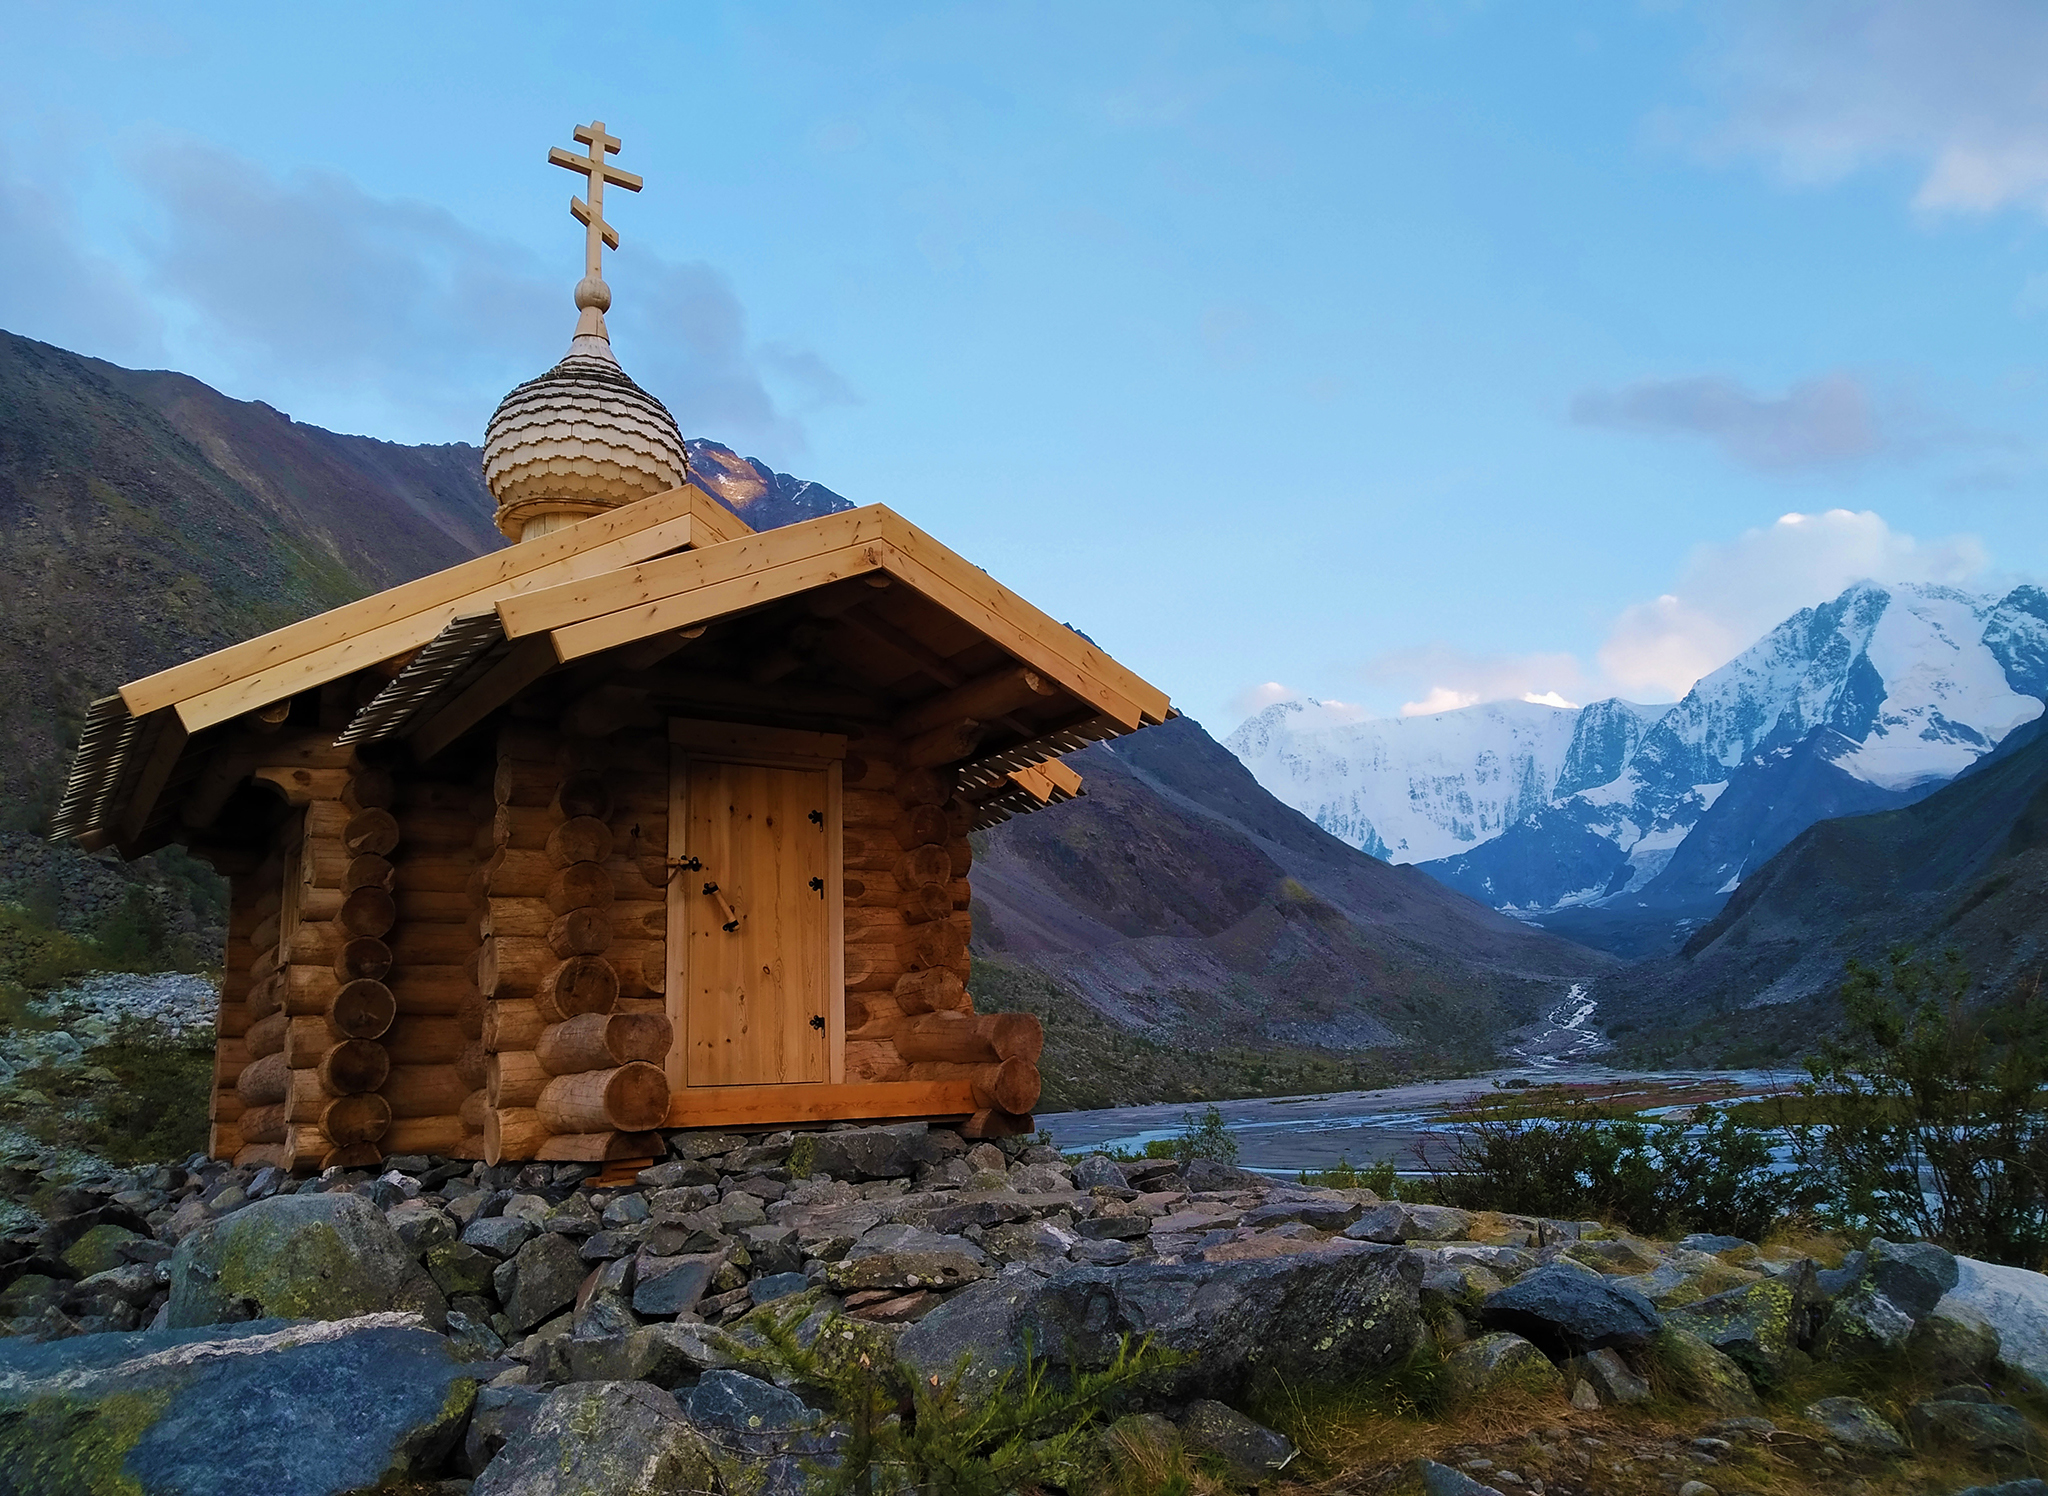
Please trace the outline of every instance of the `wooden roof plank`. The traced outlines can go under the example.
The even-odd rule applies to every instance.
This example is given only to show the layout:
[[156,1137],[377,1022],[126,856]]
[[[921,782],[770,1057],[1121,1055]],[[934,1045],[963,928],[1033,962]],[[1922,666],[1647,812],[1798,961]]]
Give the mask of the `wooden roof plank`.
[[568,560],[675,524],[697,522],[717,544],[746,529],[745,524],[697,488],[688,485],[583,521],[535,541],[498,550],[123,685],[120,694],[131,715],[141,716],[218,688],[361,633],[510,584]]
[[441,602],[383,624],[340,637],[295,657],[174,704],[188,731],[196,731],[428,643],[458,615],[492,607],[508,595],[545,588],[631,564],[651,550],[666,550],[689,544],[698,521],[686,515],[557,560],[550,565]]
[[877,505],[825,516],[679,555],[663,557],[611,573],[528,593],[498,607],[507,637],[513,639],[638,609],[704,587],[880,537],[886,511]]

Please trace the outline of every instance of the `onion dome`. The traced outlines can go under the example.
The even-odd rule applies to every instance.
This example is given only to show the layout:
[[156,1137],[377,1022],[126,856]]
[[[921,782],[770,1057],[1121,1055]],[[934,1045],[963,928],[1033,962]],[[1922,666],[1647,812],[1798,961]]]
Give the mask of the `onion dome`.
[[603,218],[603,191],[607,184],[639,192],[642,180],[611,165],[605,158],[621,145],[596,121],[572,131],[587,153],[550,150],[549,161],[588,178],[588,200],[571,199],[571,213],[586,229],[586,272],[573,291],[579,318],[567,355],[548,372],[513,389],[498,406],[487,426],[483,462],[486,485],[497,504],[495,523],[510,539],[532,539],[586,517],[682,486],[687,479],[687,457],[681,433],[671,413],[623,372],[612,352],[603,314],[611,306],[611,290],[602,278],[602,249],[618,245],[617,234]]

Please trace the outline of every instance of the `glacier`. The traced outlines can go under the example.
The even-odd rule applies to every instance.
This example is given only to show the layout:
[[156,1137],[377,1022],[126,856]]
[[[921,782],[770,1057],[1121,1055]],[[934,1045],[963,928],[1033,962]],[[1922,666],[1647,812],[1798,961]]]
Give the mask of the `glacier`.
[[1944,585],[1862,582],[1785,620],[1739,656],[1698,681],[1679,703],[1647,706],[1613,699],[1574,709],[1508,701],[1406,719],[1363,719],[1353,710],[1313,701],[1276,703],[1244,723],[1225,741],[1268,790],[1344,840],[1388,861],[1420,863],[1428,874],[1503,911],[1619,949],[1589,933],[1628,913],[1679,931],[1712,916],[1742,878],[1815,820],[1907,804],[1954,778],[2043,711],[2048,691],[2048,592],[2024,585],[1997,597]]

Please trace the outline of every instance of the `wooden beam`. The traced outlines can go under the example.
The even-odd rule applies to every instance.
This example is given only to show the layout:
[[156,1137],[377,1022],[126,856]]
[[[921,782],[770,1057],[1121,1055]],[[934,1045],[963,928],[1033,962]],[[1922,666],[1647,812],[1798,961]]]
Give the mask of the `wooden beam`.
[[[735,579],[767,574],[776,568],[880,539],[885,510],[869,505],[683,554],[653,559],[600,576],[590,576],[504,600],[498,610],[508,638],[517,638],[625,612],[637,615],[649,605]],[[614,642],[626,642],[660,630],[640,629]],[[703,619],[691,618],[672,626],[685,627]]]
[[353,748],[337,748],[329,734],[310,731],[291,736],[265,736],[254,732],[222,738],[205,767],[184,796],[179,817],[185,826],[198,831],[212,825],[235,790],[261,766],[283,770],[300,769],[325,770],[350,768],[356,761]]
[[[583,551],[548,566],[439,603],[384,624],[340,637],[282,662],[175,703],[177,712],[191,732],[224,721],[249,709],[340,678],[356,670],[426,644],[456,617],[492,607],[508,595],[556,586],[574,578],[607,573],[653,551],[666,551],[689,543],[694,521],[686,516]],[[552,535],[532,544],[545,545]]]
[[677,1088],[672,1094],[666,1124],[670,1128],[767,1125],[811,1121],[889,1117],[959,1117],[976,1112],[970,1081],[961,1080]]
[[188,741],[188,731],[175,717],[167,715],[159,719],[135,784],[122,811],[117,830],[117,840],[124,845],[137,842],[152,818],[156,802],[174,771]]
[[860,722],[880,722],[885,716],[883,705],[877,697],[842,688],[786,682],[767,686],[708,673],[675,671],[616,677],[616,684],[648,691],[650,700],[673,716],[698,716],[707,708],[773,713],[784,716],[817,716],[843,718]]
[[426,763],[483,719],[557,666],[553,649],[546,639],[529,639],[518,642],[508,655],[452,700],[407,734],[417,761]]
[[[680,523],[687,531],[693,519],[703,524],[707,505],[724,517],[723,526],[746,528],[706,495],[688,485],[579,522],[535,541],[507,547],[129,683],[120,692],[132,715],[141,715],[215,689],[329,645],[535,574],[585,553]],[[637,559],[653,553],[641,546]]]
[[920,670],[944,688],[956,688],[965,682],[965,674],[925,644],[888,621],[864,612],[856,613],[848,612],[838,619],[840,631],[870,645],[896,652],[915,669]]
[[968,719],[984,722],[999,719],[1024,706],[1060,695],[1057,687],[1029,668],[1012,666],[982,676],[916,704],[898,715],[893,725],[899,737],[910,738],[954,721]]
[[848,740],[844,734],[826,733],[674,718],[667,723],[670,744],[714,755],[721,752],[750,753],[824,760],[844,759]]

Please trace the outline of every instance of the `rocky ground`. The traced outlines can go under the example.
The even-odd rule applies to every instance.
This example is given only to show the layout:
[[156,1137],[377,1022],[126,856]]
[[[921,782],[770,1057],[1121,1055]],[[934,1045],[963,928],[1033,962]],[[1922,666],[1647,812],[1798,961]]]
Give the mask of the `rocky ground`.
[[35,1209],[0,1244],[0,1465],[58,1490],[72,1466],[100,1471],[108,1489],[341,1492],[390,1481],[499,1493],[663,1490],[790,1491],[846,1453],[850,1431],[823,1385],[767,1351],[771,1317],[820,1355],[840,1342],[936,1377],[1019,1368],[1030,1346],[1071,1369],[1107,1366],[1126,1332],[1176,1352],[1065,1483],[1074,1491],[1209,1490],[1266,1484],[1350,1493],[1944,1492],[2035,1475],[2048,1362],[2048,1280],[1905,1243],[1848,1254],[1703,1237],[1651,1243],[1582,1223],[1479,1214],[1275,1182],[1212,1162],[1071,1160],[1027,1140],[996,1146],[916,1124],[792,1134],[675,1134],[669,1159],[620,1184],[594,1184],[594,1166],[392,1158],[380,1175],[337,1172],[306,1180],[202,1160],[60,1182],[16,1166],[0,1186]]

